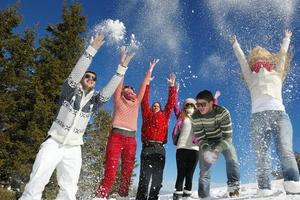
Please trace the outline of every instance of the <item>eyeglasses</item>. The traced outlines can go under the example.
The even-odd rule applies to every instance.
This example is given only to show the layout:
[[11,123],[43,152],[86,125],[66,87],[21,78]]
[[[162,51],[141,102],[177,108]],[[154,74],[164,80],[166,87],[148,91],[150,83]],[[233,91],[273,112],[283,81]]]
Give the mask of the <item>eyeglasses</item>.
[[89,79],[95,81],[96,81],[96,77],[90,74],[85,74],[84,78]]
[[203,103],[198,102],[196,103],[197,107],[202,107],[203,108],[207,106],[209,104],[207,102],[203,102]]

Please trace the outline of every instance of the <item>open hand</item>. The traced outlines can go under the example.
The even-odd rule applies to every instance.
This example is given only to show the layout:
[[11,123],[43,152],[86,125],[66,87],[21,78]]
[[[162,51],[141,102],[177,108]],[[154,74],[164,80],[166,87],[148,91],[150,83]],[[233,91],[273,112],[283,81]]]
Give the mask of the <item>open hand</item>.
[[233,43],[237,42],[237,40],[236,35],[232,35],[234,36],[231,36],[229,40],[231,43],[231,44],[235,44]]
[[292,34],[293,33],[289,30],[285,30],[285,37],[290,38],[291,38]]
[[150,70],[151,74],[155,66],[159,61],[159,59],[154,59],[154,60],[150,62],[149,72]]
[[167,77],[167,81],[168,81],[170,86],[174,86],[175,84],[176,77],[175,73],[171,73],[169,76],[169,80]]
[[134,57],[135,53],[133,53],[129,54],[124,46],[122,46],[120,50],[121,57],[120,62],[120,63],[123,67],[127,67],[133,57]]
[[91,38],[90,45],[97,50],[105,43],[104,38],[105,38],[103,34],[97,34],[94,39],[94,37]]

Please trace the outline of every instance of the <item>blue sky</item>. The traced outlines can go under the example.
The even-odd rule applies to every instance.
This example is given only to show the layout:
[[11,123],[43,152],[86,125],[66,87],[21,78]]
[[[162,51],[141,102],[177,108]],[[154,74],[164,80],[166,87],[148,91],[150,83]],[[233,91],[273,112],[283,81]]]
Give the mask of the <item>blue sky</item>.
[[[278,52],[285,28],[289,28],[293,33],[291,45],[295,48],[291,71],[284,85],[283,99],[292,122],[294,131],[294,149],[300,153],[300,104],[299,66],[300,58],[300,49],[296,47],[300,40],[300,0],[290,0],[283,4],[280,0],[225,0],[221,1],[217,0],[184,0],[167,0],[163,1],[149,0],[142,1],[134,0],[102,0],[100,1],[79,1],[83,7],[83,15],[87,16],[88,30],[91,31],[95,25],[106,19],[118,19],[124,23],[128,37],[133,32],[141,45],[138,52],[126,74],[125,83],[138,88],[149,65],[150,59],[159,58],[160,62],[152,74],[156,77],[152,83],[151,101],[158,100],[165,104],[168,86],[166,79],[169,73],[175,72],[181,85],[180,96],[181,103],[186,97],[195,97],[200,90],[208,89],[214,92],[219,89],[222,93],[218,103],[230,110],[234,126],[234,141],[241,165],[241,182],[255,182],[255,162],[249,138],[250,108],[250,98],[249,93],[240,77],[240,69],[228,39],[231,34],[236,34],[242,48],[247,55],[249,50],[259,44],[274,52]],[[44,36],[47,24],[57,24],[60,20],[63,1],[59,0],[49,0],[41,1],[33,0],[31,1],[21,1],[21,8],[20,12],[24,17],[23,23],[16,31],[22,31],[27,27],[31,28],[38,23],[37,36]],[[96,56],[90,68],[98,73],[97,89],[103,87],[113,74],[119,61],[119,53],[116,47],[105,45]],[[173,190],[176,178],[175,146],[170,142],[166,145],[167,157],[162,190]],[[226,180],[224,161],[222,157],[212,169],[212,182],[218,184],[224,184]],[[137,135],[138,146],[137,155],[138,162],[141,149],[140,131],[141,120],[139,117],[139,125]],[[16,1],[10,0],[1,0],[0,4],[1,10]],[[197,188],[199,170],[195,171],[193,189]],[[175,122],[174,114],[170,120],[169,136]],[[111,102],[106,105],[106,110],[112,110]],[[139,175],[139,167],[134,171]],[[133,185],[137,187],[137,179]]]

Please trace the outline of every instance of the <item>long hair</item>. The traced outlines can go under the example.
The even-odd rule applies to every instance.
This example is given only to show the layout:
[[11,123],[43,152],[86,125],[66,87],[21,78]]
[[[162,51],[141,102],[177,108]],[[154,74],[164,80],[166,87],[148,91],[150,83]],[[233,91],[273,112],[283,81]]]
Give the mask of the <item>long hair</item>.
[[[274,68],[280,61],[280,59],[284,53],[280,52],[276,53],[272,53],[270,52],[266,49],[259,46],[257,46],[251,50],[247,60],[250,68],[257,60],[265,60],[269,62],[273,67]],[[282,82],[285,79],[290,69],[290,66],[293,55],[293,51],[291,50],[285,54],[285,60],[284,69],[281,71],[278,72],[281,73]]]

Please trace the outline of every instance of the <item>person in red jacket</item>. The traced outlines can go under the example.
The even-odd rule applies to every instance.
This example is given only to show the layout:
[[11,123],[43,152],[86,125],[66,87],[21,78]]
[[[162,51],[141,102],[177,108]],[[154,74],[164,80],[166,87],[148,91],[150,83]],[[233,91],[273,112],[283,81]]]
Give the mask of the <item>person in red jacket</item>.
[[[165,164],[165,150],[163,145],[167,143],[168,125],[171,113],[175,103],[175,96],[176,92],[174,87],[176,76],[172,73],[168,81],[170,86],[168,100],[164,110],[163,111],[159,102],[154,102],[150,108],[149,99],[150,85],[148,84],[145,91],[141,106],[142,110],[142,118],[143,122],[142,127],[142,143],[143,143],[141,155],[141,164],[139,180],[138,189],[136,197],[136,200],[157,200],[159,192],[162,186],[163,171]],[[151,177],[152,177],[152,181],[148,198],[148,188]]]

